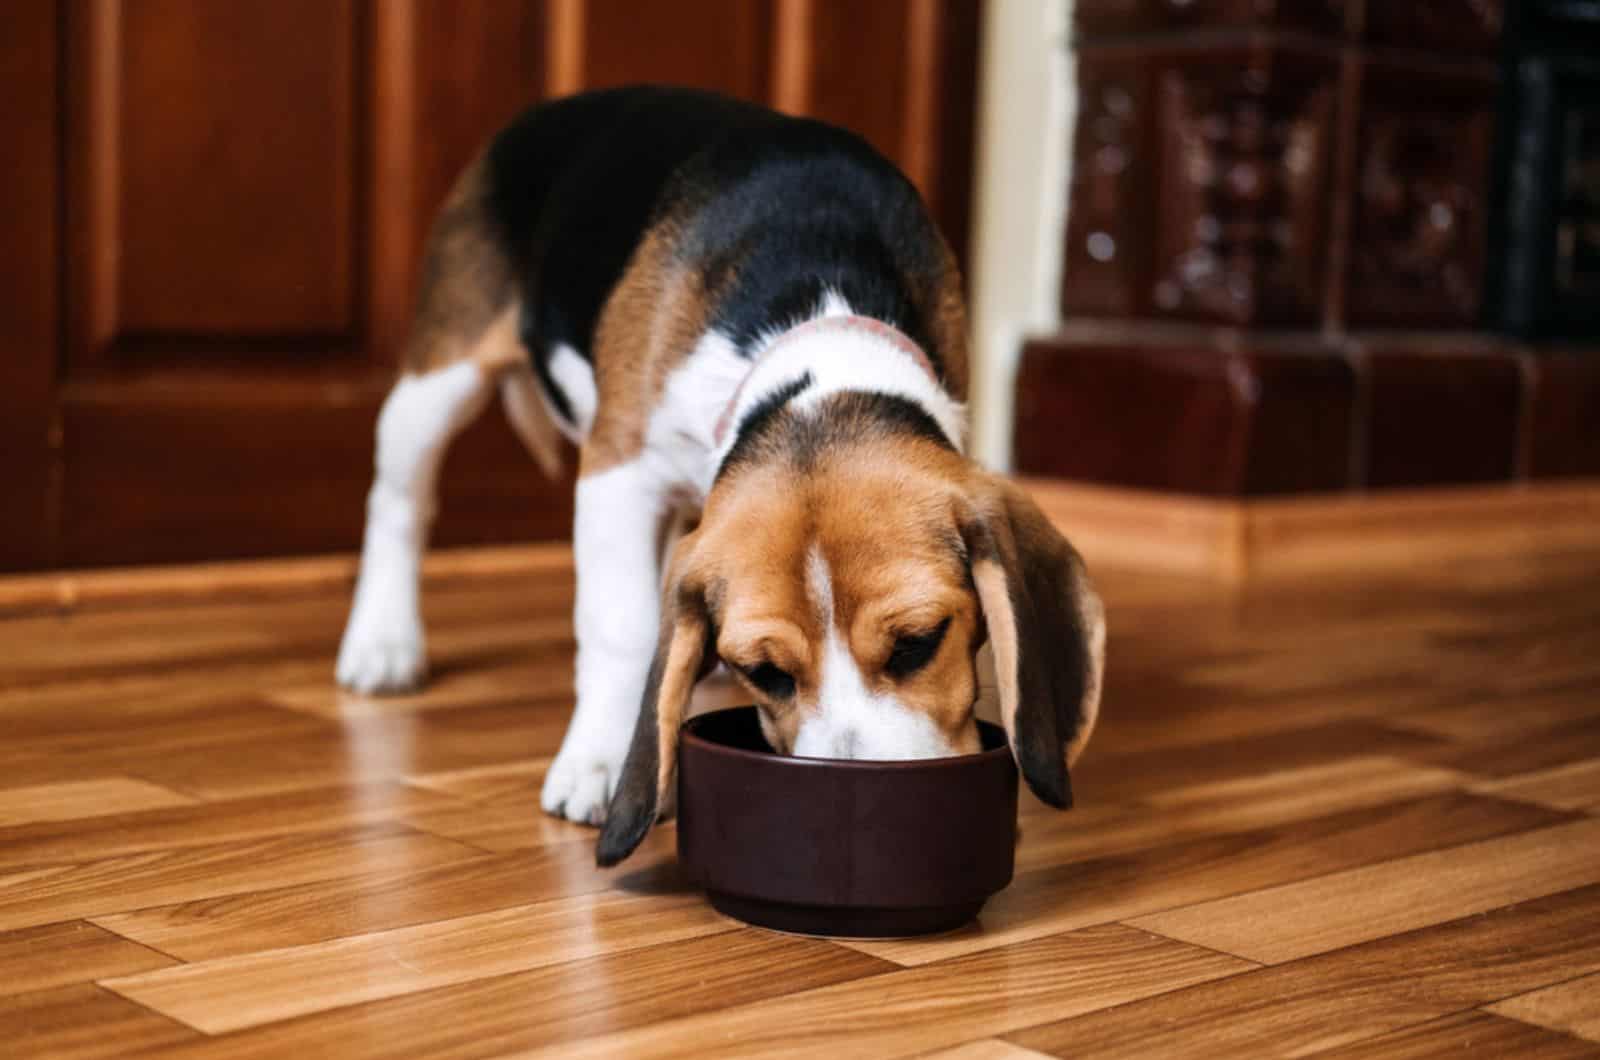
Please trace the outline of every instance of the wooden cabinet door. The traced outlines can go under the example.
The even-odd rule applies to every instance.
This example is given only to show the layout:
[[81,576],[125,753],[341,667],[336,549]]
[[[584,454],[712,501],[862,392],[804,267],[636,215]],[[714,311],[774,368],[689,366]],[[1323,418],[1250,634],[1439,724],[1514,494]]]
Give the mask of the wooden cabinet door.
[[[217,3],[207,0],[71,0],[67,13],[65,349],[60,393],[62,481],[58,559],[65,565],[159,561],[343,549],[357,543],[372,460],[371,434],[408,313],[417,253],[431,211],[480,140],[538,92],[543,47],[536,13],[526,3],[323,0]],[[565,489],[541,481],[498,417],[486,417],[454,455],[439,536],[446,541],[561,535],[569,520]]]
[[53,397],[59,323],[59,285],[58,122],[60,74],[56,46],[57,12],[53,3],[0,3],[0,127],[5,138],[5,158],[0,163],[0,570],[40,568],[51,563],[54,552],[58,462]]
[[[1,487],[0,565],[11,568],[177,561],[349,549],[357,546],[371,468],[373,419],[394,372],[427,223],[460,168],[496,127],[540,97],[643,79],[697,84],[856,126],[905,166],[958,238],[965,228],[978,0],[673,0],[248,0],[61,0],[7,5],[0,19],[0,88],[30,87],[19,166],[0,176],[1,205],[29,207],[15,284],[0,299],[21,324],[3,379],[25,381],[33,398],[2,397],[0,437],[27,470]],[[445,471],[438,542],[457,543],[565,536],[570,523],[570,483],[543,481],[495,409],[454,446]]]

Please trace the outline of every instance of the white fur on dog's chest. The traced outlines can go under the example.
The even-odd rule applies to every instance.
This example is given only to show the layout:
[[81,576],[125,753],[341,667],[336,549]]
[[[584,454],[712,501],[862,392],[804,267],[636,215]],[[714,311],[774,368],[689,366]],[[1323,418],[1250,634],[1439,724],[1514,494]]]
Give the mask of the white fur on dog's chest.
[[[925,368],[894,344],[857,332],[827,330],[787,343],[783,331],[765,338],[753,354],[742,354],[729,337],[714,329],[705,332],[685,359],[669,374],[644,430],[644,445],[632,462],[634,472],[652,485],[659,500],[699,507],[704,501],[722,463],[736,441],[738,422],[766,397],[808,374],[811,382],[789,407],[805,413],[833,394],[856,391],[884,394],[910,401],[928,414],[958,452],[966,449],[966,410]],[[830,291],[812,319],[851,316],[851,307]],[[564,391],[593,395],[592,373],[587,381],[563,379]],[[592,406],[579,412],[580,443],[592,424],[595,412]],[[563,365],[569,377],[579,364],[588,371],[588,363],[572,355]]]

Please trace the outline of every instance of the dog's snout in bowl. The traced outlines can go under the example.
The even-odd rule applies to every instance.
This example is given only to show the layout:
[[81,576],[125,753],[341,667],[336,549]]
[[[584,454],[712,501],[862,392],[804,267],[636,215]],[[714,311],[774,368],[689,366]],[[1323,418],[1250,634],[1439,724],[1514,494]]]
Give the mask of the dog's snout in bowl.
[[718,911],[752,924],[791,933],[836,937],[906,937],[952,930],[974,919],[990,896],[1010,883],[1014,862],[1019,777],[1001,728],[980,721],[981,752],[960,757],[883,762],[784,757],[774,753],[763,738],[755,707],[739,707],[700,715],[683,726],[679,753],[678,842],[680,863]]

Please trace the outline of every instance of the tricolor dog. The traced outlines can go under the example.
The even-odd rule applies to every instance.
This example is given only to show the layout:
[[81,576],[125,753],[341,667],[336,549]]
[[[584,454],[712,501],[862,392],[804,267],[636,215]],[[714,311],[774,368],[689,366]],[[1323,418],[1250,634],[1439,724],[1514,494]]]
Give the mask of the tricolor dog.
[[991,644],[1001,717],[1023,777],[1046,803],[1070,804],[1069,768],[1095,726],[1103,662],[1103,612],[1078,556],[1023,493],[964,458],[967,363],[961,283],[951,255],[910,182],[854,134],[696,91],[630,87],[538,105],[501,132],[461,177],[432,229],[403,374],[382,408],[359,580],[336,666],[339,682],[362,693],[412,689],[426,674],[418,579],[444,448],[498,390],[513,424],[547,471],[559,468],[559,431],[580,446],[573,538],[576,573],[576,710],[542,789],[542,807],[556,816],[603,826],[597,856],[608,865],[629,854],[672,801],[677,733],[695,682],[721,662],[748,688],[773,748],[796,756],[902,760],[975,751],[979,646]]

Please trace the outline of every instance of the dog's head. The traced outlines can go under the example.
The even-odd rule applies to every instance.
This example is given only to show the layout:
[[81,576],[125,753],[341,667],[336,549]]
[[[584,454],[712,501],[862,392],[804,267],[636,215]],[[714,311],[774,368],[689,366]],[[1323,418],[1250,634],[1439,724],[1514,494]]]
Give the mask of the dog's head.
[[1021,490],[975,467],[927,431],[909,429],[872,394],[840,394],[826,417],[827,437],[768,439],[767,450],[743,460],[736,449],[707,500],[700,525],[675,546],[665,582],[662,629],[633,741],[597,850],[601,864],[615,864],[635,848],[672,796],[678,731],[695,681],[722,660],[756,699],[767,740],[780,752],[811,757],[870,759],[928,758],[976,751],[977,652],[986,639],[992,644],[1002,719],[1021,773],[1040,799],[1063,808],[1072,802],[1068,769],[1088,739],[1098,710],[1104,645],[1102,609],[1076,552]]

